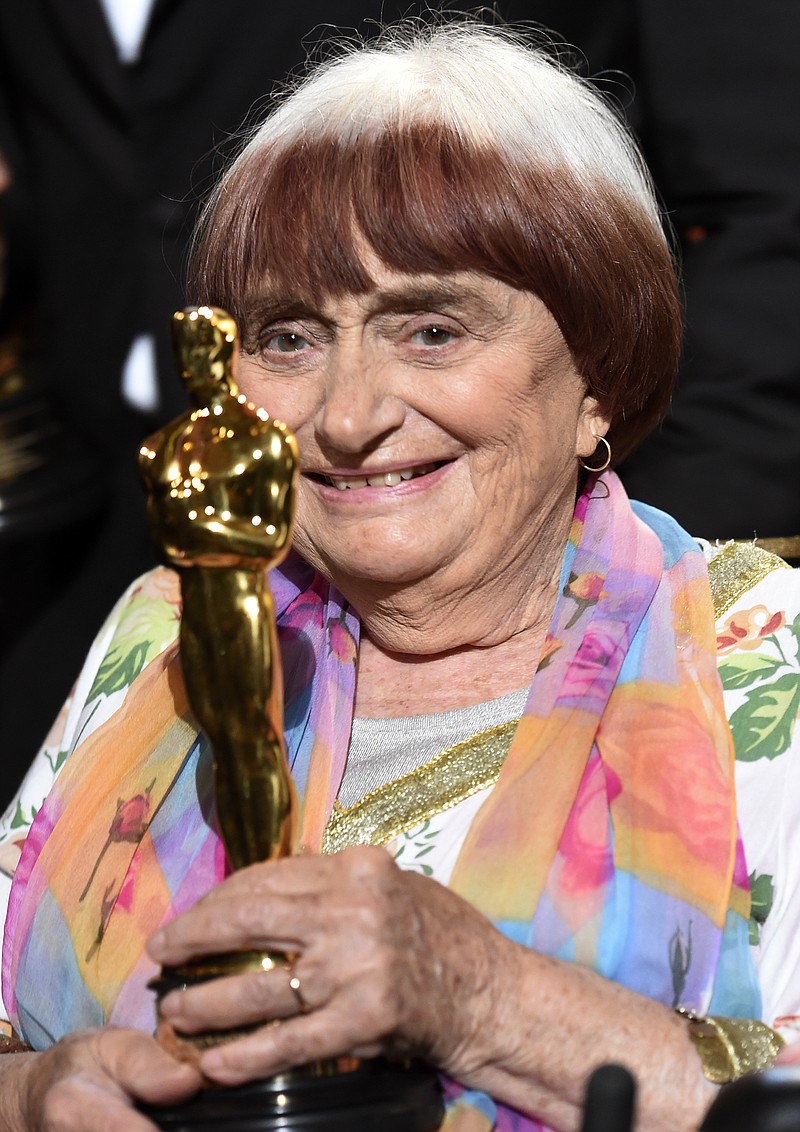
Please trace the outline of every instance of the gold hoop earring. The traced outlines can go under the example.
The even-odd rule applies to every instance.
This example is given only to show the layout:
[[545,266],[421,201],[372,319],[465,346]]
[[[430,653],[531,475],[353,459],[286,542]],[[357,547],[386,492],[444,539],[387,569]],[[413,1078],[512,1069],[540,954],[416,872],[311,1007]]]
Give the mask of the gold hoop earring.
[[612,451],[610,443],[605,436],[598,436],[593,434],[596,441],[605,445],[606,451],[606,457],[604,462],[598,466],[594,467],[587,465],[582,458],[579,461],[580,466],[589,473],[599,473],[607,469],[611,463],[612,455]]

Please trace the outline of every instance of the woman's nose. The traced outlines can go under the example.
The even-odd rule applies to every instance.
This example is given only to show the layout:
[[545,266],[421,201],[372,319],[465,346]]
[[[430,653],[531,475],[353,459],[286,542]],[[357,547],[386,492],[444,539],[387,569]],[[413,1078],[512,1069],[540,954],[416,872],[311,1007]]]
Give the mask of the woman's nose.
[[401,427],[405,418],[406,406],[391,388],[386,370],[379,364],[371,366],[369,362],[355,361],[351,353],[349,362],[345,359],[332,365],[327,376],[324,399],[320,405],[315,422],[318,441],[322,447],[344,453],[355,454],[373,450],[389,435]]

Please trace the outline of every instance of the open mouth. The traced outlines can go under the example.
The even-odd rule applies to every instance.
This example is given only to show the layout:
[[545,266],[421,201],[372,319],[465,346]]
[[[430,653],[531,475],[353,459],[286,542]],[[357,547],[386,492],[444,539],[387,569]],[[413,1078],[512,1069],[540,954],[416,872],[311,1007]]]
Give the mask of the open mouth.
[[430,474],[444,465],[448,461],[440,461],[366,476],[344,475],[334,477],[311,472],[309,478],[342,491],[351,490],[369,487],[374,488],[396,487],[404,482]]

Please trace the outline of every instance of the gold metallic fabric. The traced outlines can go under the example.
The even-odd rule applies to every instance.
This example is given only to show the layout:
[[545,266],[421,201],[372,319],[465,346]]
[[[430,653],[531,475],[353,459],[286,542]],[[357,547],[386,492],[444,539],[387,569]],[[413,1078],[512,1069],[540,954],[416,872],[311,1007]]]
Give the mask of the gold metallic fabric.
[[717,1017],[700,1017],[689,1012],[679,1011],[686,1017],[691,1039],[700,1056],[705,1077],[714,1084],[724,1084],[736,1080],[744,1075],[768,1068],[773,1064],[778,1053],[785,1043],[778,1033],[762,1022],[752,1019]]
[[726,545],[709,564],[709,578],[716,619],[720,618],[735,604],[742,595],[774,570],[791,568],[775,554],[752,543],[733,542]]
[[325,831],[322,848],[324,853],[333,853],[350,846],[387,843],[400,832],[413,828],[429,818],[454,806],[463,800],[496,782],[516,731],[518,719],[481,732],[449,748],[422,766],[372,792],[345,810],[336,803]]

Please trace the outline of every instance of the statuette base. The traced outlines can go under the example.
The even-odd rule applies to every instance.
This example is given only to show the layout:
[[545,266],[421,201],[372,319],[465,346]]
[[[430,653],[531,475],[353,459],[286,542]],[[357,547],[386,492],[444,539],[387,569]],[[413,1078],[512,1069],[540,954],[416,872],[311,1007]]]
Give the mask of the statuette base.
[[437,1132],[445,1114],[437,1076],[432,1070],[417,1063],[396,1063],[376,1059],[352,1062],[349,1070],[343,1073],[336,1062],[315,1063],[268,1079],[233,1088],[208,1088],[184,1104],[167,1107],[140,1107],[147,1117],[163,1132]]

